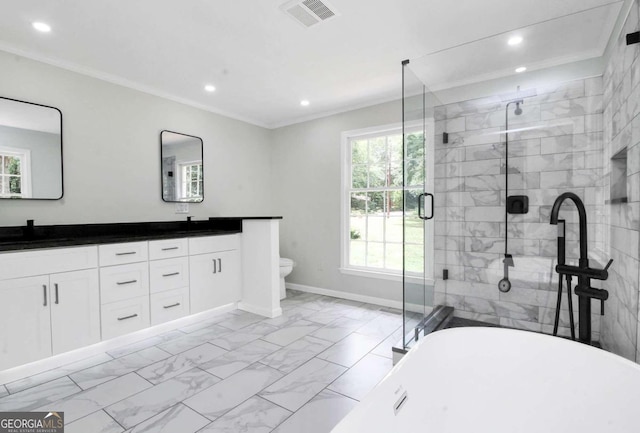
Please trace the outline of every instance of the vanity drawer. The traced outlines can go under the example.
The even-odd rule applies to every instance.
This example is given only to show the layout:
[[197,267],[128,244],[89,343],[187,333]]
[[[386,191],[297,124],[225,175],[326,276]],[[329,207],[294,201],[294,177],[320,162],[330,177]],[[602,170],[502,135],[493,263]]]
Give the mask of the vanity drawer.
[[233,235],[212,236],[189,238],[189,251],[190,255],[202,254],[216,252],[234,250],[239,249],[240,245],[240,238],[238,233]]
[[150,325],[149,300],[148,295],[139,297],[106,305],[102,305],[101,310],[102,337],[103,341],[109,339],[143,329]]
[[152,294],[150,297],[151,319],[151,324],[155,325],[177,319],[189,315],[189,293],[188,288],[183,288],[164,292]]
[[150,292],[153,293],[163,292],[168,290],[177,289],[189,286],[189,262],[187,257],[174,258],[162,260],[158,260],[149,262],[150,284]]
[[55,248],[32,251],[0,253],[0,280],[26,277],[30,276],[51,274],[85,269],[96,268],[98,264],[98,250],[96,246],[91,246],[87,247],[75,247]]
[[149,272],[147,262],[137,263],[110,267],[100,268],[100,283],[101,303],[105,304],[150,294],[149,293]]
[[188,255],[188,241],[185,237],[180,239],[173,239],[153,241],[149,241],[149,260],[154,260],[186,256]]
[[148,257],[148,244],[145,240],[144,242],[135,242],[115,244],[101,245],[99,247],[99,262],[100,266],[108,266],[147,261]]

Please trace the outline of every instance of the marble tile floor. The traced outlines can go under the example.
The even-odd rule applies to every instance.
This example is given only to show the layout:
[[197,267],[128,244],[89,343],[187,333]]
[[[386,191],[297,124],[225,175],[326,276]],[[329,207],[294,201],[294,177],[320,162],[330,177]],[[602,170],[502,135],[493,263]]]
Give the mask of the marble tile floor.
[[219,433],[327,433],[392,369],[392,347],[402,336],[402,316],[400,311],[363,303],[289,290],[282,303],[283,315],[272,320],[238,310],[98,355],[84,360],[0,386],[0,411],[17,410],[65,411],[66,433],[214,432]]

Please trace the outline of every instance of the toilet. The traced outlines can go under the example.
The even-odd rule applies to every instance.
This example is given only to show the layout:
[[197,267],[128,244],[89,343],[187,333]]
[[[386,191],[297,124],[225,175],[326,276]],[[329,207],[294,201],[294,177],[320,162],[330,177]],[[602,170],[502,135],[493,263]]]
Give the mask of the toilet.
[[280,258],[280,299],[286,298],[285,277],[289,275],[292,271],[295,264],[293,260],[286,258]]

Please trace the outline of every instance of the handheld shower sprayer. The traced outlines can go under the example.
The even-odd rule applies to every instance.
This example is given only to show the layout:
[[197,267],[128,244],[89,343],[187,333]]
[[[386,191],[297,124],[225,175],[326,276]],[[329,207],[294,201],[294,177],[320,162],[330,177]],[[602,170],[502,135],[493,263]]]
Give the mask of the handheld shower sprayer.
[[509,131],[508,127],[509,113],[509,108],[511,104],[516,104],[515,115],[521,115],[523,111],[520,105],[524,103],[524,99],[519,99],[508,102],[505,109],[505,250],[503,263],[504,265],[504,277],[498,282],[498,287],[501,292],[509,292],[511,289],[511,283],[509,279],[509,267],[514,267],[514,263],[513,256],[508,253],[508,212],[507,203],[509,195],[508,194],[508,157]]

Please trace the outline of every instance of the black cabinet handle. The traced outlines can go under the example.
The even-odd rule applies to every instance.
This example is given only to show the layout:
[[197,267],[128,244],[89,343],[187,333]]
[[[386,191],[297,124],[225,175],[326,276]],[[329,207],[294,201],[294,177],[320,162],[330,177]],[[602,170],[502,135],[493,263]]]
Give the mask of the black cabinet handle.
[[123,317],[118,317],[117,320],[120,321],[129,319],[134,318],[138,316],[138,314],[135,314],[131,315]]
[[165,306],[162,307],[165,309],[167,309],[175,307],[181,305],[179,302],[171,305]]
[[132,284],[137,282],[137,280],[133,279],[135,280],[131,280],[122,282],[118,282],[115,284],[119,285],[123,285]]
[[218,268],[219,272],[222,272],[221,260],[220,258],[216,259],[218,260]]
[[211,260],[213,261],[213,273],[216,274],[217,272],[217,268],[216,259]]
[[58,284],[56,283],[54,284],[55,292],[55,304],[59,304],[59,297]]
[[166,277],[167,277],[179,275],[181,273],[179,272],[172,272],[174,273],[164,274],[161,276]]
[[176,250],[180,247],[175,246],[177,247],[172,247],[162,248],[162,251],[165,251]]
[[42,285],[43,289],[44,301],[43,306],[47,307],[47,287],[46,285]]
[[134,251],[131,252],[128,252],[116,253],[116,256],[130,255],[135,254],[137,253]]

